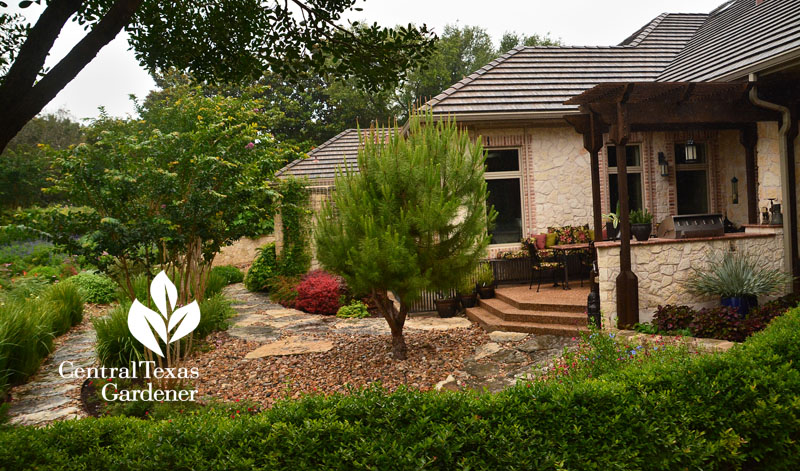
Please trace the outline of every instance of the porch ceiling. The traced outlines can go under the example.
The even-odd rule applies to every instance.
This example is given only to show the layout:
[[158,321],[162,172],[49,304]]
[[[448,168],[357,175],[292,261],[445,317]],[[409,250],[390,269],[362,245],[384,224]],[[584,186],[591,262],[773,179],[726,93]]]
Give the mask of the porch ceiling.
[[588,114],[594,114],[598,121],[597,125],[604,131],[619,121],[620,113],[618,105],[623,104],[626,124],[633,130],[666,129],[692,127],[734,128],[759,121],[775,121],[780,118],[777,113],[757,107],[749,102],[748,93],[753,84],[745,82],[726,83],[669,82],[626,82],[600,84],[564,102],[569,105],[579,105],[583,116],[565,117],[578,131],[588,130],[589,123]]

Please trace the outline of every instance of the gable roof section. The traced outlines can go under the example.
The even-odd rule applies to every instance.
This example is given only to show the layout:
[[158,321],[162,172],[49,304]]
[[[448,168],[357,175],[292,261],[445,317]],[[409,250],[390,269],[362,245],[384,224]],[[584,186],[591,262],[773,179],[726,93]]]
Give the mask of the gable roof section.
[[[339,167],[357,170],[357,159],[360,146],[360,133],[369,133],[369,130],[354,129],[347,129],[310,151],[305,159],[298,159],[290,163],[277,172],[276,176],[284,178],[290,175],[298,177],[304,177],[313,180],[331,180],[335,178],[336,172]],[[394,130],[381,127],[378,131],[384,137]]]
[[564,105],[564,101],[600,83],[627,81],[654,81],[707,18],[706,14],[662,14],[617,46],[595,47],[530,46],[515,48],[488,64],[427,102],[436,115],[455,114],[463,118],[471,114],[482,116],[488,113],[507,114],[553,113],[558,114],[574,111],[577,107]]
[[658,77],[658,81],[698,81],[731,80],[743,77],[748,73],[768,66],[768,60],[789,60],[788,55],[800,60],[800,0],[765,0],[757,4],[757,0],[733,0],[724,4],[711,13],[708,19],[689,42],[686,47]]

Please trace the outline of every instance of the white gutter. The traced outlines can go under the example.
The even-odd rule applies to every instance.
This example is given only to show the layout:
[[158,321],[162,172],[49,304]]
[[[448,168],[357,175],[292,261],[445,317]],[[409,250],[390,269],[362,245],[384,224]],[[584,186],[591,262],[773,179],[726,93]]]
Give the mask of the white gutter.
[[766,101],[758,97],[757,74],[751,73],[748,80],[753,84],[749,92],[749,98],[751,103],[762,108],[774,111],[781,113],[781,124],[778,135],[782,196],[783,229],[784,261],[784,268],[787,273],[792,273],[792,244],[791,223],[792,217],[791,210],[789,189],[788,134],[791,124],[791,112],[789,108],[778,104]]

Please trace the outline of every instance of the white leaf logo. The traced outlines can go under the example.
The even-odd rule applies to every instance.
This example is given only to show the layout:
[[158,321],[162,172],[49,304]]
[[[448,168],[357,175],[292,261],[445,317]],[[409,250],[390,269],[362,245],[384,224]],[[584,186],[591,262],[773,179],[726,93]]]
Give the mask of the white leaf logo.
[[[141,304],[137,298],[129,309],[128,326],[132,335],[147,348],[158,355],[164,357],[162,349],[156,336],[166,345],[179,340],[194,331],[200,322],[200,311],[198,303],[194,301],[187,305],[174,310],[178,295],[177,289],[162,270],[153,280],[150,286],[150,294],[155,305],[159,309],[158,313]],[[168,334],[175,329],[173,335]]]

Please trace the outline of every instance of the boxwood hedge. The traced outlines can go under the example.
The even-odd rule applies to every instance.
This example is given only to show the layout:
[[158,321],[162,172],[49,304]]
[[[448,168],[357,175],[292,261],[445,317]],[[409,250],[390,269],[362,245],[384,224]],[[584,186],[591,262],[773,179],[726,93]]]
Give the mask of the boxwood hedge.
[[630,470],[653,469],[797,469],[800,455],[800,310],[794,310],[725,354],[699,355],[673,365],[656,362],[624,369],[583,381],[551,381],[519,385],[500,394],[444,393],[403,390],[388,394],[375,387],[342,396],[323,397],[313,396],[280,404],[260,414],[223,415],[217,412],[175,417],[171,421],[111,418],[61,422],[43,429],[19,427],[0,431],[0,469],[143,469],[147,470],[276,469],[298,470],[327,469],[535,469]]

